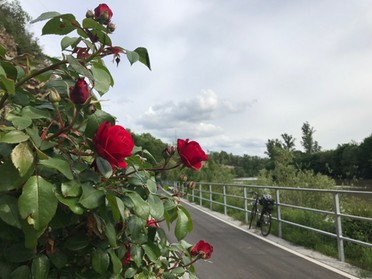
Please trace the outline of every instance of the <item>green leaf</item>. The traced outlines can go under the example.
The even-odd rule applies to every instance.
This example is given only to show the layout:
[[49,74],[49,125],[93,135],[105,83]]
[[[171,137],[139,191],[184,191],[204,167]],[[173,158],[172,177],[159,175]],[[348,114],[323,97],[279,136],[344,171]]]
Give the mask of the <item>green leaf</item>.
[[99,23],[95,20],[91,18],[85,18],[82,23],[83,23],[83,28],[92,28],[98,30],[105,31],[106,33],[107,29],[103,25]]
[[13,95],[15,92],[15,84],[14,80],[10,79],[2,75],[0,75],[0,88],[4,89],[5,91],[11,95]]
[[109,254],[107,252],[100,249],[98,249],[92,253],[92,266],[95,271],[100,274],[102,274],[106,272],[109,266],[110,262]]
[[133,51],[126,50],[127,58],[129,61],[132,66],[135,62],[136,62],[140,60],[140,56],[137,52]]
[[60,13],[52,11],[51,12],[47,12],[43,13],[37,18],[36,19],[31,21],[30,23],[34,23],[48,19],[56,17],[60,15]]
[[27,265],[23,265],[21,266],[20,266],[13,271],[12,272],[9,276],[8,279],[30,279],[31,277],[31,273],[29,267]]
[[159,197],[153,194],[149,194],[148,198],[148,202],[150,207],[150,214],[157,220],[163,218],[164,212],[164,207],[163,203]]
[[32,151],[28,143],[26,142],[22,142],[24,143],[19,143],[12,151],[11,155],[11,159],[14,165],[18,170],[21,176],[24,176],[33,165],[34,160],[34,156]]
[[75,18],[72,14],[63,14],[65,15],[61,15],[54,17],[47,22],[44,26],[42,30],[42,35],[51,34],[62,35],[66,35],[76,29],[79,25]]
[[25,246],[28,249],[34,249],[36,248],[38,244],[38,240],[41,235],[45,232],[46,228],[46,227],[40,230],[35,230],[33,226],[29,224],[28,224],[26,220],[21,220],[22,229],[24,234]]
[[[4,57],[7,51],[5,47],[3,46],[5,45],[0,44],[0,56]],[[1,75],[1,71],[0,69],[0,73]],[[0,68],[2,68],[1,65]]]
[[61,269],[61,268],[65,267],[68,262],[68,259],[66,255],[62,252],[58,250],[56,250],[54,254],[50,255],[50,259],[52,263],[57,269]]
[[147,180],[146,185],[150,192],[152,193],[156,193],[157,191],[157,185],[154,177],[151,177],[151,178]]
[[89,245],[90,241],[90,240],[85,234],[83,235],[73,235],[66,240],[65,245],[64,245],[66,249],[68,249],[72,251],[78,251],[83,249]]
[[161,252],[159,248],[160,247],[158,247],[152,243],[145,243],[147,244],[143,244],[142,247],[143,248],[145,253],[150,260],[150,261],[155,262],[161,256]]
[[50,113],[48,111],[35,108],[31,106],[27,106],[22,109],[22,115],[25,116],[26,116],[32,119],[40,119],[44,118],[51,119]]
[[115,221],[116,222],[117,222],[121,219],[119,218],[122,217],[122,220],[125,220],[124,211],[125,211],[125,207],[123,201],[119,198],[107,192],[106,193],[106,198],[111,208],[112,214]]
[[111,221],[112,220],[107,220],[107,217],[105,220],[105,233],[109,242],[111,247],[117,247],[116,236],[116,234],[115,227]]
[[94,80],[94,78],[91,72],[81,64],[79,60],[75,58],[71,55],[67,55],[66,58],[71,67],[79,74],[84,76],[91,80]]
[[97,190],[92,186],[88,184],[82,184],[82,187],[83,193],[79,201],[79,203],[88,209],[92,209],[96,208],[101,205],[104,201],[104,192],[100,190]]
[[113,172],[111,165],[108,161],[103,158],[99,156],[97,156],[96,160],[96,164],[99,171],[104,177],[108,179],[109,178],[112,176]]
[[94,79],[94,88],[100,95],[101,96],[105,94],[113,84],[113,80],[111,75],[107,68],[103,65],[99,63],[93,63],[91,69]]
[[192,221],[190,216],[187,211],[183,208],[182,207],[178,209],[177,214],[178,216],[176,225],[175,230],[175,235],[178,241],[182,240],[192,229]]
[[0,181],[0,192],[4,192],[16,189],[23,185],[32,174],[33,170],[33,168],[29,169],[28,173],[23,176],[24,177],[20,176],[19,171],[15,168],[13,164],[10,160],[7,160],[0,164],[0,172],[1,174],[5,174],[7,175],[2,175]]
[[30,137],[21,131],[17,130],[13,130],[3,135],[0,134],[0,142],[8,143],[13,144],[23,142],[28,140],[29,138]]
[[80,182],[76,180],[71,180],[73,181],[63,182],[61,185],[61,191],[63,196],[66,197],[76,197],[80,196],[82,191]]
[[90,138],[93,138],[99,127],[104,121],[109,121],[111,125],[114,125],[115,123],[115,118],[111,115],[101,110],[97,110],[96,112],[88,117],[87,124],[85,132],[86,136]]
[[70,166],[67,161],[60,159],[48,157],[48,159],[43,159],[39,161],[39,164],[49,168],[55,169],[59,171],[61,173],[67,178],[71,180],[73,179],[73,175]]
[[115,274],[119,274],[122,270],[122,264],[120,260],[117,256],[114,250],[113,249],[109,249],[108,252],[110,256],[113,268],[114,275]]
[[18,129],[18,130],[22,130],[28,127],[32,124],[32,120],[30,117],[26,116],[21,116],[23,117],[13,115],[9,115],[7,118],[7,120],[11,121],[14,127]]
[[125,278],[132,278],[134,277],[136,273],[136,269],[131,267],[129,267],[125,272]]
[[70,208],[70,209],[74,214],[81,215],[84,213],[84,209],[79,202],[79,198],[67,198],[60,194],[56,192],[55,194],[58,201]]
[[134,50],[140,56],[139,61],[145,65],[151,70],[150,60],[147,49],[142,47],[139,47]]
[[3,253],[7,256],[7,261],[14,263],[19,263],[27,261],[31,259],[32,259],[35,254],[35,251],[30,249],[26,249],[23,244],[24,243],[18,243],[4,249]]
[[76,45],[80,42],[81,38],[79,37],[69,37],[68,36],[64,37],[61,41],[61,46],[62,50],[64,50],[70,46],[72,45]]
[[31,270],[32,272],[32,278],[43,279],[47,279],[48,277],[49,269],[50,265],[48,257],[45,255],[41,255],[33,259],[32,264]]
[[26,133],[30,136],[31,140],[35,146],[35,147],[39,148],[41,144],[41,139],[39,135],[39,130],[38,132],[37,126],[33,126],[32,128],[26,128]]
[[43,178],[39,176],[31,176],[28,180],[24,186],[21,194],[18,201],[19,212],[22,218],[27,220],[29,224],[33,225],[36,230],[40,230],[46,227],[51,220],[55,214],[57,207],[58,201],[55,196],[54,191],[54,186]]
[[11,196],[3,195],[5,196],[0,196],[0,218],[6,223],[10,225],[18,228],[21,229],[21,224],[19,218],[19,214],[17,202],[18,202],[17,198]]
[[143,219],[147,220],[149,216],[150,210],[150,208],[147,202],[144,201],[140,195],[136,192],[127,192],[126,195],[130,198],[133,203],[134,207],[134,210],[135,214]]

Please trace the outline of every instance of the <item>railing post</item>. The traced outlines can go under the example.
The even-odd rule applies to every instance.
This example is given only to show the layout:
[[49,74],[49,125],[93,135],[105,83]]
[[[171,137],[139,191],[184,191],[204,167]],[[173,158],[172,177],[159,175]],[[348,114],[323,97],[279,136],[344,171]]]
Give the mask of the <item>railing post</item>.
[[195,200],[195,189],[192,189],[192,201],[194,204]]
[[200,182],[199,187],[199,203],[201,207],[202,205],[202,191],[201,187],[202,189],[202,185]]
[[212,186],[213,185],[209,184],[209,196],[210,206],[210,210],[212,210],[213,197],[212,196]]
[[227,215],[227,206],[226,191],[226,185],[223,185],[223,191],[224,205],[224,214]]
[[280,194],[279,189],[275,189],[276,197],[276,207],[277,213],[278,229],[278,237],[281,238],[282,238],[282,227],[281,216],[280,199]]
[[342,262],[344,262],[345,258],[344,257],[344,248],[342,236],[342,227],[340,211],[339,196],[339,194],[338,193],[334,193],[333,197],[334,197],[335,222],[336,226],[337,241],[338,247],[338,252],[339,260]]
[[244,201],[244,205],[245,219],[245,223],[248,224],[248,213],[247,198],[247,187],[244,187],[243,189]]

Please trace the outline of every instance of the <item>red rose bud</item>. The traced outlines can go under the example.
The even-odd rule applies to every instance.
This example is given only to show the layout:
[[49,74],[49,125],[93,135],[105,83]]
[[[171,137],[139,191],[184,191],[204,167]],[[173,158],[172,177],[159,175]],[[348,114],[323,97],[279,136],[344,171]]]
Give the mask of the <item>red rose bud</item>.
[[99,4],[94,10],[95,16],[98,21],[107,25],[110,21],[113,15],[113,13],[111,9],[105,4]]
[[159,226],[156,220],[152,218],[153,219],[147,220],[147,226],[149,227],[153,227],[158,228]]
[[177,149],[182,162],[185,166],[193,169],[197,171],[202,167],[202,161],[207,161],[208,157],[197,142],[193,141],[189,142],[189,139],[183,140],[178,138],[177,143]]
[[208,243],[203,241],[204,240],[200,240],[199,242],[192,247],[191,252],[191,256],[198,256],[198,255],[203,259],[208,259],[210,258],[213,251],[213,246]]
[[80,78],[76,81],[75,85],[70,92],[70,98],[74,104],[81,104],[85,103],[90,96],[90,91],[89,93],[88,85],[84,79],[85,78]]
[[117,125],[112,126],[108,121],[104,121],[100,126],[97,131],[96,135],[94,137],[93,142],[95,149],[99,155],[110,163],[112,168],[116,166],[120,168],[126,168],[127,165],[124,159],[131,156],[134,145],[134,143],[130,133],[121,126]]
[[131,260],[131,256],[129,250],[126,250],[125,254],[121,261],[123,266],[125,266],[129,264]]

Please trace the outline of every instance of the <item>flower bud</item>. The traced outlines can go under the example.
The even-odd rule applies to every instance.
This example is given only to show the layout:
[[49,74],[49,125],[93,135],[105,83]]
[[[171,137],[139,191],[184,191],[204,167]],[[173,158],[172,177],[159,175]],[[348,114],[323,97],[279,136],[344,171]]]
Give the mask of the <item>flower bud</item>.
[[53,103],[57,103],[58,105],[58,103],[61,99],[60,95],[58,91],[54,89],[51,89],[49,92],[48,97],[50,102]]
[[116,25],[111,22],[110,22],[107,27],[109,32],[112,33],[115,31],[116,27]]
[[187,187],[191,190],[194,190],[196,186],[196,182],[192,181],[191,181],[187,183]]
[[92,10],[88,10],[86,13],[86,18],[93,18],[95,15],[93,11]]
[[110,21],[113,15],[113,13],[111,9],[105,4],[101,4],[95,8],[94,11],[96,20],[99,21],[99,22],[107,25]]
[[95,104],[91,104],[87,107],[86,112],[89,116],[90,115],[94,114],[96,111],[96,106]]
[[88,85],[84,79],[85,78],[80,78],[76,81],[75,85],[70,92],[70,98],[74,104],[84,104],[90,96],[90,91],[89,93]]
[[179,176],[179,180],[185,182],[186,182],[188,177],[187,176],[186,174],[182,174]]
[[166,159],[172,157],[175,152],[176,151],[174,146],[167,146],[163,151],[162,153],[164,158]]

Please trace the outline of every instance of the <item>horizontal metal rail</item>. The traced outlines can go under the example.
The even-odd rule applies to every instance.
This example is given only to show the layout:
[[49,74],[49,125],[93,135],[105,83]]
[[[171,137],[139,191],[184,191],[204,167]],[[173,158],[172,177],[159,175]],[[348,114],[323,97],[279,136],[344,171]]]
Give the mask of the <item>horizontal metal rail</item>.
[[[339,261],[345,261],[344,250],[344,241],[346,241],[367,247],[372,247],[372,243],[367,242],[343,236],[342,231],[342,219],[346,218],[358,220],[365,222],[372,222],[372,218],[347,214],[341,212],[340,200],[339,195],[365,195],[370,196],[372,201],[372,192],[366,191],[306,188],[304,187],[284,187],[272,186],[252,185],[232,184],[212,183],[198,182],[195,189],[191,190],[187,194],[194,203],[197,198],[200,205],[209,204],[210,209],[213,209],[213,204],[223,206],[224,215],[227,215],[227,209],[232,209],[244,212],[246,224],[248,222],[248,218],[250,211],[251,204],[249,202],[255,199],[248,197],[248,193],[252,193],[261,190],[268,190],[275,191],[276,216],[272,219],[278,222],[278,236],[282,238],[282,224],[286,224],[304,229],[328,236],[337,239]],[[307,211],[330,216],[334,219],[335,229],[335,233],[330,232],[298,223],[283,219],[281,212],[283,208],[290,208],[296,210]],[[333,211],[307,207],[294,204],[280,202],[281,194],[289,191],[311,193],[319,193],[333,195]],[[186,188],[184,184],[174,183],[174,187],[179,191],[186,194]],[[242,203],[242,207],[230,204],[229,201],[236,200]],[[235,193],[231,194],[232,189],[240,189],[241,195]],[[219,187],[219,191],[215,190]]]

